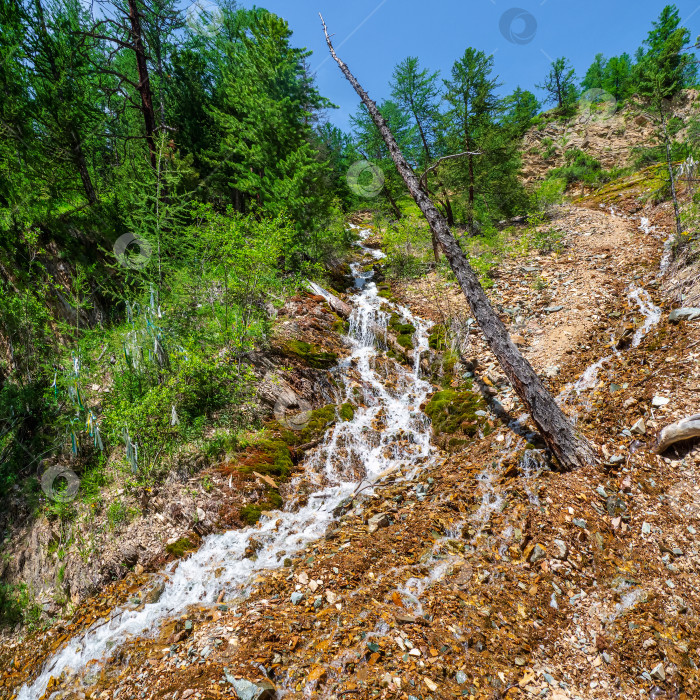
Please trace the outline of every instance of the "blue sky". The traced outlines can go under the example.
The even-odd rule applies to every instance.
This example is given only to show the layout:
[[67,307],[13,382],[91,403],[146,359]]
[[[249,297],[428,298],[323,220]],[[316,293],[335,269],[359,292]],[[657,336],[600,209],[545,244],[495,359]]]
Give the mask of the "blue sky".
[[[388,84],[395,64],[409,55],[418,55],[422,64],[447,76],[453,63],[469,45],[494,55],[495,70],[503,83],[502,91],[507,94],[517,86],[532,90],[547,72],[550,59],[565,56],[572,61],[580,79],[598,51],[609,56],[636,50],[666,3],[628,0],[500,0],[367,0],[263,0],[259,2],[240,0],[239,5],[249,8],[255,5],[264,7],[287,19],[294,34],[294,44],[312,49],[311,67],[317,70],[317,82],[320,92],[340,107],[328,114],[330,121],[349,131],[349,116],[356,111],[359,100],[334,63],[328,59],[318,14],[323,13],[339,54],[376,101],[389,96]],[[675,3],[694,40],[700,34],[700,0],[680,0]],[[513,18],[507,40],[502,33],[498,23],[508,10]]]

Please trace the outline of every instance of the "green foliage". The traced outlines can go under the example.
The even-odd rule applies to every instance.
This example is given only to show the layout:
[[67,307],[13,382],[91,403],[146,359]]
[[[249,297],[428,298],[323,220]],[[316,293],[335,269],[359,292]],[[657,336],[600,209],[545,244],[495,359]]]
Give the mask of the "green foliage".
[[632,58],[624,52],[621,56],[608,59],[604,58],[603,54],[597,54],[581,83],[582,90],[601,89],[610,94],[618,101],[622,101],[631,95],[634,90],[634,79]]
[[109,528],[113,531],[126,524],[131,520],[134,514],[132,510],[123,502],[118,498],[112,501],[106,510],[106,514]]
[[575,148],[567,150],[565,154],[566,166],[550,170],[547,175],[547,179],[563,180],[568,184],[579,182],[590,185],[600,185],[610,180],[612,176],[602,168],[600,162],[584,152]]
[[578,94],[576,83],[575,71],[569,60],[563,57],[555,60],[551,63],[549,72],[541,85],[535,86],[546,92],[547,98],[546,102],[554,103],[561,112],[566,113],[571,110],[576,101]]
[[33,598],[28,588],[25,584],[15,585],[8,584],[4,582],[0,582],[0,627],[7,626],[13,626],[19,624],[36,624],[39,620],[41,613],[41,607],[37,604],[33,602]]
[[505,127],[511,131],[513,136],[517,138],[520,137],[531,127],[540,107],[540,103],[532,92],[522,89],[518,86],[513,93],[506,98],[503,105],[505,110],[502,120]]
[[562,202],[567,183],[565,179],[549,176],[536,188],[532,196],[533,209],[537,212],[543,212],[552,206]]
[[407,279],[417,278],[423,274],[432,257],[431,235],[428,226],[422,221],[411,216],[405,216],[399,221],[386,225],[383,235],[383,248],[386,254],[385,266],[387,275],[392,278]]

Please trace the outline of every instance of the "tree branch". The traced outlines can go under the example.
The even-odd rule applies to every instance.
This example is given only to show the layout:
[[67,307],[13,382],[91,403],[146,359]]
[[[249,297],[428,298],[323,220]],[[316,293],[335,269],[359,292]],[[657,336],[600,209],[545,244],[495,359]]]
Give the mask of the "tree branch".
[[441,157],[425,170],[425,172],[421,175],[420,180],[421,186],[427,187],[427,175],[434,170],[444,161],[458,158],[463,156],[470,155],[482,155],[482,152],[474,152],[467,151],[459,153]]

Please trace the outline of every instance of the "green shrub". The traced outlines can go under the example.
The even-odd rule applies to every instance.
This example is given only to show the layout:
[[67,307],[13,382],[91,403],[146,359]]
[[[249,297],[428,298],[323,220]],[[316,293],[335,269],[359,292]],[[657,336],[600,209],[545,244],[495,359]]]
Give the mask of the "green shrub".
[[556,168],[550,171],[547,175],[547,179],[562,179],[569,184],[576,182],[581,182],[585,184],[594,185],[602,184],[610,179],[610,175],[604,170],[599,162],[591,156],[576,148],[566,150],[565,156],[566,165],[560,168]]

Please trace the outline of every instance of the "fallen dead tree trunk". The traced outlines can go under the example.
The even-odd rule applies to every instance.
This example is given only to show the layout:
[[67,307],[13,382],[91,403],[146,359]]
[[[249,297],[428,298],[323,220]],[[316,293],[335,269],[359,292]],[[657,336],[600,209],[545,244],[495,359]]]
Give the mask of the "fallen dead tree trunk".
[[591,444],[577,433],[536,373],[511,340],[507,330],[494,311],[466,257],[452,233],[445,219],[422,188],[418,178],[404,157],[389,127],[374,103],[345,64],[337,57],[324,21],[321,15],[325,36],[331,55],[362,100],[387,146],[397,169],[407,186],[413,198],[423,213],[446,256],[490,348],[496,357],[514,389],[523,402],[545,441],[564,469],[570,469],[596,463],[597,456]]
[[696,437],[700,437],[700,414],[696,414],[665,427],[658,434],[654,451],[658,454],[660,454],[673,444]]

